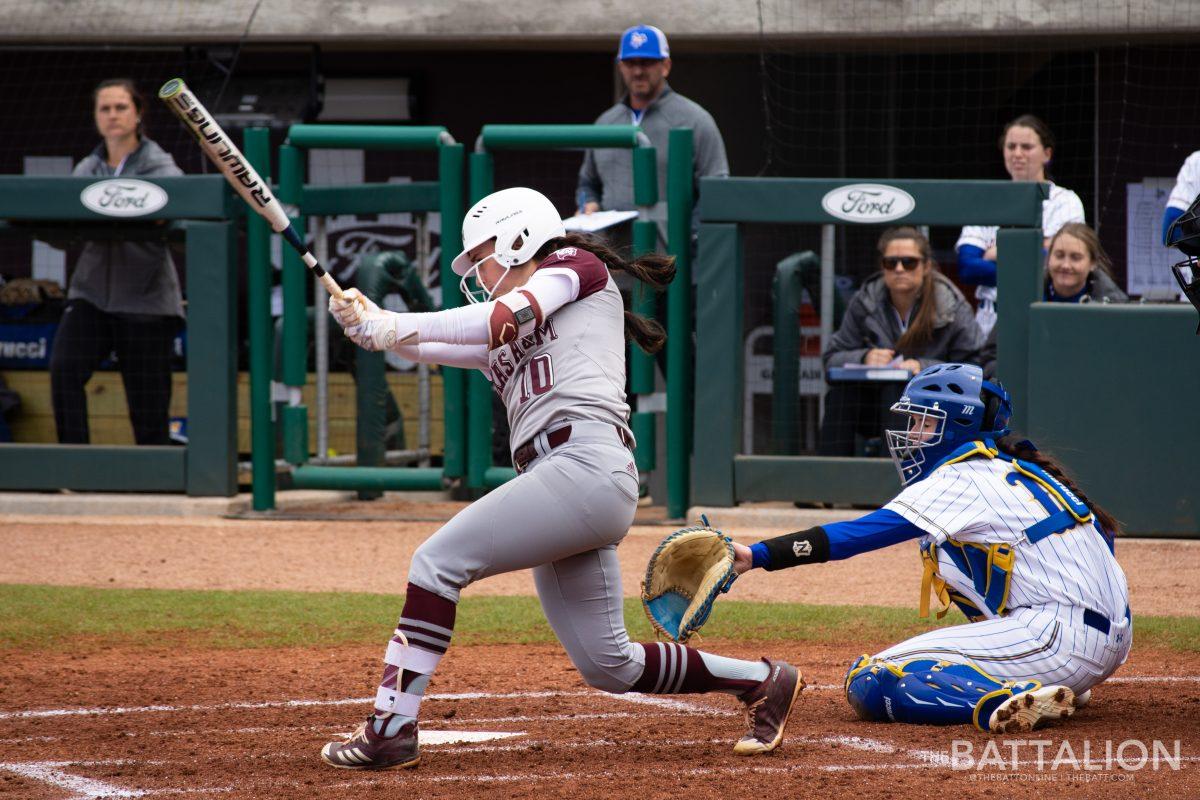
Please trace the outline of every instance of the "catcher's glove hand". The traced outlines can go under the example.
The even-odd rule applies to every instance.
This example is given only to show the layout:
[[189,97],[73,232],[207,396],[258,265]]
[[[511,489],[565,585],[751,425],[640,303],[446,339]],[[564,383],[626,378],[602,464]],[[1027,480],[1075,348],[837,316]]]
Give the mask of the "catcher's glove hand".
[[734,553],[731,540],[720,531],[709,527],[706,518],[703,526],[686,528],[674,532],[661,543],[650,559],[642,586],[641,600],[648,618],[656,631],[677,642],[685,642],[707,621],[717,594],[728,591],[737,576],[734,570]]

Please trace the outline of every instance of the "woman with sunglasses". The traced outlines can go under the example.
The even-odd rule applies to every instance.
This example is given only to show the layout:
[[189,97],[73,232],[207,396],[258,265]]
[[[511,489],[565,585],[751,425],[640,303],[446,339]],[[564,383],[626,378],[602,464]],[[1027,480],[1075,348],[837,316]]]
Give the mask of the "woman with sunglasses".
[[[927,239],[913,227],[899,227],[886,230],[878,242],[881,271],[866,281],[853,298],[842,323],[822,355],[825,369],[854,365],[901,367],[913,375],[930,366],[948,361],[958,362],[973,361],[984,340],[968,303],[959,290],[939,272]],[[848,456],[855,455],[855,434],[880,437],[888,422],[888,408],[900,397],[900,383],[832,383],[826,395],[819,449],[821,455]]]

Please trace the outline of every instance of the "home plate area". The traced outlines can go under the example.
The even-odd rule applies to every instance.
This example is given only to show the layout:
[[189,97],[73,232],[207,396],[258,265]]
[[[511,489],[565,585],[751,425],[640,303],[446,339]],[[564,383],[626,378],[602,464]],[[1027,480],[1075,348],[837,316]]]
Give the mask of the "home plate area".
[[[769,756],[743,758],[731,751],[744,726],[739,705],[728,696],[609,695],[582,687],[547,648],[465,648],[445,665],[467,691],[430,692],[422,709],[421,764],[414,770],[352,773],[323,766],[317,754],[323,742],[349,732],[369,707],[369,697],[254,699],[267,693],[269,667],[242,684],[218,682],[196,687],[189,702],[158,702],[139,705],[115,699],[93,705],[42,706],[4,702],[0,714],[0,797],[25,800],[208,795],[243,798],[481,797],[667,798],[763,797],[784,789],[824,798],[915,797],[952,791],[961,796],[994,796],[1002,780],[1004,797],[1043,797],[1050,781],[1087,797],[1198,796],[1196,715],[1200,708],[1200,680],[1190,676],[1129,675],[1098,689],[1093,703],[1065,725],[1016,738],[988,736],[966,728],[936,728],[865,723],[854,718],[841,693],[839,665],[818,663],[806,676],[810,683],[793,715],[784,747]],[[1140,751],[1126,748],[1118,764],[1111,749],[1125,740],[1162,741],[1173,762],[1136,765]],[[515,672],[493,673],[522,649],[548,657],[529,661],[532,687],[523,690]],[[504,691],[482,690],[489,672]],[[975,764],[955,763],[954,754],[969,753]],[[1040,752],[1022,742],[1045,741]],[[97,683],[114,677],[105,667]]]

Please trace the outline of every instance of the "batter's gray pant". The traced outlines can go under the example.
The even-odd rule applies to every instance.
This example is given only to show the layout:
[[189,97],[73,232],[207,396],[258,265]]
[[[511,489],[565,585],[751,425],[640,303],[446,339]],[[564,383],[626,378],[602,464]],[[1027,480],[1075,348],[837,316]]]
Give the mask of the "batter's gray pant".
[[551,451],[542,432],[535,440],[539,455],[524,473],[464,509],[420,546],[413,557],[408,581],[456,603],[464,586],[490,576],[531,567],[545,617],[588,685],[610,692],[625,692],[640,676],[644,666],[644,651],[630,642],[624,623],[621,577],[615,548],[630,528],[637,504],[638,476],[631,452],[620,442],[615,427],[602,423],[573,422],[571,438]]

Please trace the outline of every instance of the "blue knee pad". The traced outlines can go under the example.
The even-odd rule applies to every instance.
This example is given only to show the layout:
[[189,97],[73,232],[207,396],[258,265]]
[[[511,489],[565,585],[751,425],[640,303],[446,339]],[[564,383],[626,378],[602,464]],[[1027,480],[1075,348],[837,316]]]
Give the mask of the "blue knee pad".
[[877,659],[863,655],[849,667],[844,684],[848,701],[862,720],[942,725],[953,724],[974,724],[984,731],[993,709],[1009,697],[1041,686],[1038,681],[1004,682],[990,676],[974,664],[958,664],[930,659],[921,659],[900,663]]

